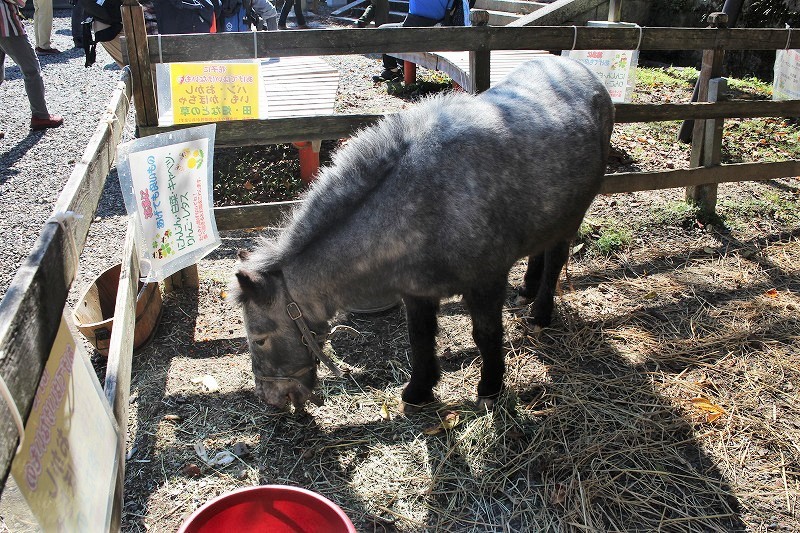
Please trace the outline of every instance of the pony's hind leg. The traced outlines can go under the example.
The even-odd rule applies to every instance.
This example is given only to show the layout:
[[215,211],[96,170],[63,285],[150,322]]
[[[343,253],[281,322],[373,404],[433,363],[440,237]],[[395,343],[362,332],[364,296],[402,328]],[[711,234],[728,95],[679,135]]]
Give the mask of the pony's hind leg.
[[531,321],[535,326],[545,327],[549,326],[552,320],[552,315],[554,307],[554,297],[560,273],[568,257],[569,251],[569,241],[561,241],[548,250],[544,253],[543,266],[540,278],[540,283],[533,306],[533,313]]
[[475,288],[464,294],[464,301],[470,313],[473,327],[472,336],[481,354],[482,359],[481,378],[479,382],[477,391],[478,399],[478,408],[492,409],[494,404],[502,389],[505,368],[504,361],[503,341],[502,308],[505,297],[506,276],[480,287]]
[[545,262],[545,252],[534,256],[529,256],[528,261],[528,266],[524,276],[522,285],[518,288],[518,294],[521,298],[525,299],[527,304],[536,297],[539,290],[543,270]]
[[435,338],[438,326],[436,316],[439,306],[439,300],[408,297],[404,297],[412,359],[411,377],[402,394],[403,408],[405,412],[413,411],[434,400],[432,389],[439,380],[441,373],[435,351]]

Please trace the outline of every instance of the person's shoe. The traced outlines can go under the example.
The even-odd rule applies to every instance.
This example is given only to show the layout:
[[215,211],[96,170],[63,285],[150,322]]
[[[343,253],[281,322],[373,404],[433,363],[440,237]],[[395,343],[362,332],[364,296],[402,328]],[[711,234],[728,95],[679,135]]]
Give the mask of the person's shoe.
[[42,48],[37,46],[35,49],[36,53],[41,54],[48,54],[50,55],[63,53],[59,50],[54,48]]
[[63,118],[59,115],[49,115],[45,118],[33,117],[31,118],[30,129],[33,130],[41,130],[49,128],[55,128],[60,127],[63,123]]
[[354,21],[353,26],[357,27],[358,28],[365,28],[368,24],[368,22],[363,20],[357,19],[359,20]]
[[386,69],[378,76],[373,76],[373,81],[377,82],[386,81],[398,81],[402,79],[403,75],[402,71],[398,68],[394,69]]
[[296,24],[294,28],[295,29],[309,29],[309,27],[308,25],[304,23],[305,24]]
[[284,23],[278,23],[278,29],[281,30],[286,30],[287,28],[286,24]]

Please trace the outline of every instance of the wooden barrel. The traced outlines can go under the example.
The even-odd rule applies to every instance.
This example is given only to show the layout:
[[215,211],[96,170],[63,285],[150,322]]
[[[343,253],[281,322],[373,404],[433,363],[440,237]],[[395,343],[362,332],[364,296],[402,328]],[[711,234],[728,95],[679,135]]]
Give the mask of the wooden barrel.
[[[114,318],[114,311],[121,269],[121,265],[117,264],[106,270],[87,288],[73,313],[73,318],[77,328],[91,343],[101,355],[107,356]],[[162,299],[158,283],[149,283],[145,284],[139,281],[136,305],[136,314],[133,345],[135,350],[144,346],[153,338],[161,317],[162,307]]]

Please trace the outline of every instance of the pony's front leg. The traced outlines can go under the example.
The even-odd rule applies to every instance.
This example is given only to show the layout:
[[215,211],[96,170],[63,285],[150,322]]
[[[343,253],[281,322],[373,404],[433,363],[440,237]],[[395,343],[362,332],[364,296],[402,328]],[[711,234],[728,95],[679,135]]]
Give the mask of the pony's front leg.
[[502,389],[505,368],[504,361],[502,316],[502,308],[505,297],[506,278],[504,277],[495,281],[474,289],[464,295],[464,300],[471,316],[473,327],[472,336],[481,354],[482,359],[481,378],[479,382],[477,391],[478,399],[478,408],[491,410]]
[[404,412],[411,412],[434,400],[432,389],[439,380],[441,373],[435,351],[435,339],[437,332],[437,314],[439,307],[439,300],[408,297],[404,297],[411,350],[411,360],[412,368],[410,381],[402,393],[403,408]]

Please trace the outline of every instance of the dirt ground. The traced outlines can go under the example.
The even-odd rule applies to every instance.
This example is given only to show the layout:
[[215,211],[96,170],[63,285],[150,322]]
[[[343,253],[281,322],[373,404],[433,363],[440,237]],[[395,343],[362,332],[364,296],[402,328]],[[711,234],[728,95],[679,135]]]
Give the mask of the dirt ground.
[[[505,316],[507,359],[506,393],[492,414],[476,411],[474,394],[481,364],[459,297],[443,303],[437,344],[444,375],[435,392],[440,402],[410,417],[398,413],[399,394],[409,375],[409,348],[402,306],[379,314],[342,314],[336,322],[353,327],[358,335],[336,334],[326,348],[346,374],[340,379],[320,367],[323,406],[309,405],[306,414],[282,412],[265,405],[256,397],[240,312],[225,299],[237,249],[253,247],[257,231],[225,233],[223,246],[199,263],[200,291],[182,290],[165,295],[163,319],[154,342],[134,356],[132,377],[123,532],[174,531],[199,505],[234,488],[263,484],[288,484],[312,489],[338,504],[360,531],[797,531],[800,482],[800,369],[799,336],[800,181],[793,179],[720,186],[719,220],[705,221],[684,206],[682,189],[597,197],[564,274],[553,326],[537,332],[526,325],[527,307],[516,305],[514,289],[524,271],[524,261],[511,272]],[[610,171],[688,166],[686,146],[660,142],[655,133],[632,127],[616,129]],[[346,75],[358,76],[364,92],[345,86],[340,97],[341,110],[385,111],[410,105],[367,80],[379,67],[378,57],[358,58]],[[230,464],[211,466],[200,457],[229,451]],[[600,239],[616,235],[620,241],[606,252],[599,250]],[[691,86],[669,98],[688,100]]]

